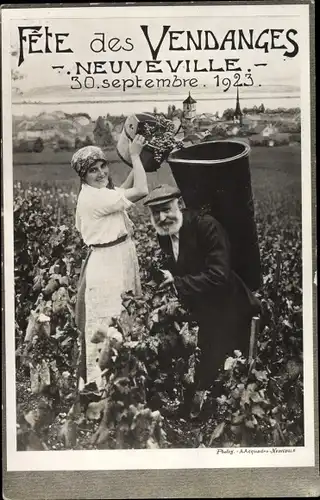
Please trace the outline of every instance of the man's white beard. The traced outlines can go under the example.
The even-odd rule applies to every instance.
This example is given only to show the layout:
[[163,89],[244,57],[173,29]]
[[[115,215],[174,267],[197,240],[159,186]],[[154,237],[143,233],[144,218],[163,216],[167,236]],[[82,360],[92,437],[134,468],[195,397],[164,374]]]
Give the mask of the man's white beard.
[[170,235],[178,233],[180,231],[183,221],[183,215],[181,211],[179,210],[177,217],[178,218],[177,222],[173,223],[167,228],[163,228],[163,227],[158,225],[155,221],[152,212],[151,215],[151,221],[155,229],[160,236],[170,236]]

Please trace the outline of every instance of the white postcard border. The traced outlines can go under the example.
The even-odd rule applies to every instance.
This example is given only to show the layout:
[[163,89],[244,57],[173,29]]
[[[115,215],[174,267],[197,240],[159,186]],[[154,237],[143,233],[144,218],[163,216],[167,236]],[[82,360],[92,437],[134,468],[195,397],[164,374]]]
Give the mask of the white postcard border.
[[[108,17],[137,17],[154,15],[157,8],[157,18],[162,14],[167,17],[194,16],[194,6],[164,6],[144,7],[143,11],[137,6],[93,8],[89,11],[89,7],[69,8],[6,9],[2,11],[2,46],[3,124],[4,242],[5,320],[6,374],[7,471],[46,471],[149,469],[176,469],[284,467],[311,467],[315,465],[314,439],[314,389],[313,358],[313,332],[312,225],[311,214],[312,202],[311,195],[310,114],[309,5],[290,5],[290,15],[301,15],[304,35],[301,40],[300,51],[306,55],[301,78],[302,179],[303,302],[304,381],[305,397],[304,423],[305,431],[305,446],[294,448],[247,448],[215,449],[125,450],[16,452],[15,360],[14,330],[13,207],[12,142],[11,85],[11,67],[8,47],[10,47],[10,19],[46,19],[69,16],[73,18],[98,17],[108,9]],[[197,6],[197,15],[204,15],[212,7],[220,15],[227,16],[270,15],[275,16],[284,15],[288,17],[288,5],[248,5],[240,6],[232,5],[232,12],[224,6]]]

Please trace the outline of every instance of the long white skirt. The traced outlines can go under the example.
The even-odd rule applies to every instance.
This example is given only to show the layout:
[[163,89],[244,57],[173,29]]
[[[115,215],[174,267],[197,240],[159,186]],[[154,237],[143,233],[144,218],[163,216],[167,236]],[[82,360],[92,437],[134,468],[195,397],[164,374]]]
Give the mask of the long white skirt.
[[121,294],[127,291],[133,291],[136,295],[141,292],[138,261],[134,242],[130,238],[115,246],[103,248],[93,248],[87,264],[86,273],[85,306],[86,321],[85,326],[86,360],[87,383],[95,381],[99,387],[101,384],[100,369],[98,365],[99,351],[101,344],[92,343],[91,340],[94,334],[101,328],[106,329],[110,323],[112,317],[116,317],[120,315],[122,307]]

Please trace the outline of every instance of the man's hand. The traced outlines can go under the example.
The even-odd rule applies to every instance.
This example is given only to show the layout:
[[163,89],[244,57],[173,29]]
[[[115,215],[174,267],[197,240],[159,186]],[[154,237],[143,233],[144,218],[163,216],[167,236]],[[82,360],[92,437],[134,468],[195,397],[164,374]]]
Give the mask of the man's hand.
[[159,289],[163,289],[169,286],[174,283],[174,278],[170,272],[171,271],[165,270],[160,271],[163,273],[165,279],[164,280],[159,286]]

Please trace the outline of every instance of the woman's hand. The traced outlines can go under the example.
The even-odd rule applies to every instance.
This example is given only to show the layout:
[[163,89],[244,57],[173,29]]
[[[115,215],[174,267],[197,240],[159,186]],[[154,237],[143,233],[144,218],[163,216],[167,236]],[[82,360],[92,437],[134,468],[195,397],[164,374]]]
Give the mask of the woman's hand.
[[137,134],[132,141],[129,146],[129,150],[131,158],[135,157],[139,157],[143,148],[145,144],[145,138],[141,135]]

